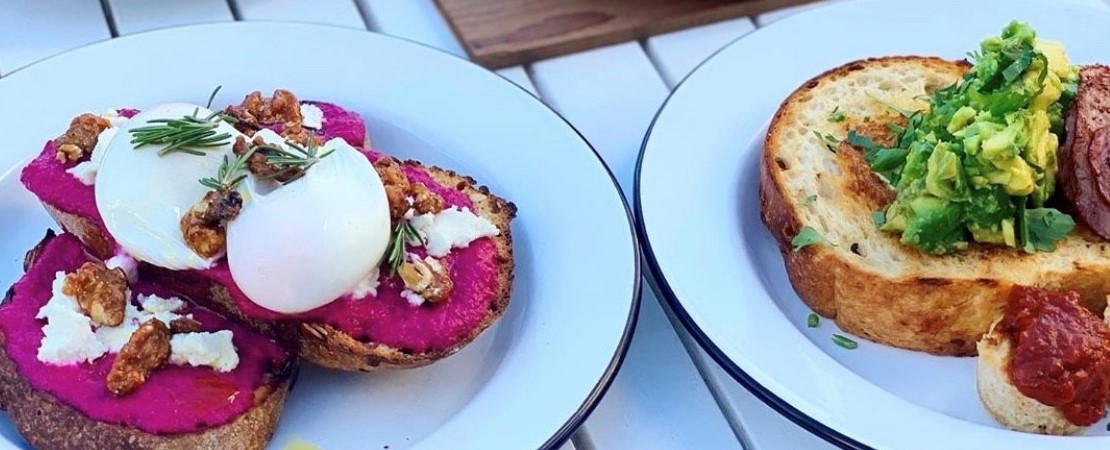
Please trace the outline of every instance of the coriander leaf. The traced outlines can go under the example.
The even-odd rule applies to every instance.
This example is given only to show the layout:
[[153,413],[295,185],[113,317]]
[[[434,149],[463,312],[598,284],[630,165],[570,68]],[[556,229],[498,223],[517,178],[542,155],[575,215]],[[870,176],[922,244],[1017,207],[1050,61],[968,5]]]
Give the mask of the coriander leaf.
[[908,149],[895,148],[889,149],[878,149],[873,153],[866,155],[869,162],[873,170],[881,173],[897,169],[904,163],[909,153]]
[[817,195],[810,195],[803,200],[802,205],[803,206],[808,206],[812,204],[816,201],[817,197]]
[[817,244],[824,243],[827,241],[816,230],[808,226],[806,226],[792,239],[791,244],[793,247],[793,251],[798,251],[807,246]]
[[853,350],[858,347],[858,343],[855,341],[839,334],[834,334],[832,337],[832,341],[837,345],[841,347],[849,350]]
[[852,146],[860,148],[866,152],[870,152],[880,148],[882,148],[871,139],[858,133],[854,130],[850,130],[845,140]]
[[833,110],[828,117],[828,121],[834,123],[838,123],[844,121],[846,117],[844,113],[839,110],[839,105]]
[[823,145],[831,152],[836,153],[839,142],[836,138],[829,134],[822,135],[819,131],[813,130],[812,132]]
[[807,319],[807,326],[810,328],[815,328],[819,325],[820,319],[818,315],[814,313],[810,313]]
[[1036,251],[1049,252],[1056,250],[1055,242],[1063,239],[1073,230],[1075,223],[1071,217],[1053,208],[1038,208],[1036,209],[1026,209],[1023,215],[1022,234],[1025,239],[1023,247],[1026,252],[1032,253]]
[[1034,48],[1030,47],[1025,50],[1018,59],[1017,59],[1005,69],[1002,72],[1004,78],[1006,82],[1012,82],[1023,74],[1030,65],[1036,52]]

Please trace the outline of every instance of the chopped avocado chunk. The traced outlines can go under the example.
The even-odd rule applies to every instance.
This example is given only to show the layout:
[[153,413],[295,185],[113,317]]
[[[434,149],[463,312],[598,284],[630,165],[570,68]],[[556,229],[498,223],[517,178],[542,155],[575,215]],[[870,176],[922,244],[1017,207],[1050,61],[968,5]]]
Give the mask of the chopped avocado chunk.
[[826,241],[820,233],[810,226],[804,226],[792,240],[791,243],[795,252],[796,252],[807,246],[816,244],[825,243]]
[[901,128],[893,148],[881,148],[865,138],[849,136],[847,142],[864,150],[873,170],[891,182],[897,193],[896,199],[887,209],[880,230],[901,234],[901,242],[928,253],[943,254],[965,249],[970,241],[1020,248],[1030,251],[1052,251],[1056,240],[1063,239],[1070,230],[1071,218],[1059,211],[1039,212],[1055,191],[1056,159],[1064,113],[1075,95],[1079,70],[1069,64],[1064,48],[1057,42],[1038,40],[1033,29],[1024,23],[1012,22],[997,36],[986,38],[972,55],[974,65],[959,83],[930,93],[928,110],[908,113],[908,125]]

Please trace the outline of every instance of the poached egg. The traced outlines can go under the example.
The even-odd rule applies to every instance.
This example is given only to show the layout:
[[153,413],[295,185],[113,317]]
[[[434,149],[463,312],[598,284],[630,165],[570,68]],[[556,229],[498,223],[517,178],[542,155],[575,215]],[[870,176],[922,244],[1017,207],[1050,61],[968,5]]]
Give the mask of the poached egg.
[[[332,139],[321,146],[318,154],[332,153],[308,169],[303,177],[281,186],[252,176],[238,186],[245,200],[239,216],[227,224],[227,259],[231,274],[239,288],[257,305],[279,313],[298,313],[326,305],[353,289],[380,264],[390,239],[390,216],[384,186],[367,157],[341,139]],[[135,150],[129,131],[157,119],[178,119],[189,114],[205,118],[213,112],[205,107],[175,102],[151,108],[123,124],[104,149],[95,186],[96,203],[108,230],[126,252],[136,259],[171,270],[209,269],[220,257],[203,258],[185,243],[179,219],[209,191],[198,180],[215,176],[225,156],[233,159],[232,144],[242,134],[225,122],[219,122],[214,131],[232,135],[225,145],[203,148],[203,155],[176,153],[157,155],[166,145],[149,145]],[[268,142],[274,140],[270,133],[262,132]]]

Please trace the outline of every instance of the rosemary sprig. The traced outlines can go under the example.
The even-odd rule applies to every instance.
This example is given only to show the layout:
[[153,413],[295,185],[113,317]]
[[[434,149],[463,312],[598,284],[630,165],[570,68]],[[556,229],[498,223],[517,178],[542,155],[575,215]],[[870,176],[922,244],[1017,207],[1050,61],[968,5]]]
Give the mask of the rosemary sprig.
[[218,170],[215,178],[209,177],[198,180],[202,185],[216,191],[225,190],[233,190],[247,177],[246,172],[248,159],[254,154],[256,149],[251,147],[248,151],[232,160],[225,154],[223,160]]
[[405,260],[407,244],[411,241],[423,242],[423,238],[415,228],[406,220],[400,220],[393,230],[389,248],[387,252],[387,263],[390,268],[390,276],[394,276],[400,266]]
[[148,145],[163,144],[169,144],[157,153],[160,157],[173,153],[184,153],[200,156],[204,155],[203,149],[227,145],[233,136],[229,133],[219,133],[215,130],[222,120],[233,124],[235,119],[220,112],[215,112],[204,118],[197,117],[196,112],[190,116],[184,116],[179,119],[155,119],[147,121],[151,125],[130,129],[132,137],[131,143],[136,150]]
[[266,162],[278,169],[272,179],[286,175],[295,175],[281,183],[286,184],[300,178],[311,167],[333,153],[335,149],[319,154],[319,147],[314,138],[310,138],[306,147],[295,142],[286,140],[285,144],[296,151],[288,150],[279,145],[262,144],[255,146],[266,154]]

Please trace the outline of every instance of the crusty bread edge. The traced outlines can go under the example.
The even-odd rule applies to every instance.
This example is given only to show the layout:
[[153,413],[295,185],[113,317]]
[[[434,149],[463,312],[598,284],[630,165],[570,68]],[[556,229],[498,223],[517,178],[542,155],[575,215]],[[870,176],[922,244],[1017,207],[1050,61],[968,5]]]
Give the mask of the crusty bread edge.
[[[824,80],[839,76],[873,63],[885,61],[967,66],[966,61],[950,61],[935,57],[893,56],[854,61],[826,71],[803,84],[783,101],[772,120],[761,156],[759,190],[762,220],[779,245],[789,279],[799,297],[818,314],[832,318],[845,331],[883,344],[941,355],[967,356],[976,355],[976,343],[989,328],[989,324],[1001,314],[1012,284],[992,279],[956,279],[913,277],[895,280],[852,266],[839,257],[836,252],[822,245],[812,245],[794,252],[790,243],[802,226],[793,209],[794,205],[785,197],[783,173],[776,169],[775,155],[765,149],[778,148],[780,128],[792,102],[814,89]],[[1084,300],[1095,299],[1095,303],[1084,305],[1094,310],[1102,310],[1102,294],[1110,290],[1110,275],[1096,267],[1076,265],[1070,272],[1042,274],[1041,286],[1050,289],[1066,288],[1078,292]],[[942,311],[933,310],[928,314],[890,314],[892,303],[897,302],[900,306],[925,308],[942,303],[944,299],[960,299],[964,302],[981,304],[974,307],[948,307]],[[966,310],[978,312],[972,317],[965,315]]]
[[[284,404],[298,368],[298,362],[294,359],[282,370],[274,384],[265,385],[254,392],[256,396],[266,396],[263,401],[228,423],[201,431],[172,435],[156,435],[130,427],[96,421],[62,402],[51,394],[34,388],[19,372],[6,350],[6,336],[0,331],[0,408],[6,410],[20,434],[35,448],[87,450],[146,449],[176,450],[241,448],[262,450],[267,446],[278,424]],[[7,303],[15,292],[10,287],[2,303]],[[43,243],[53,236],[48,234]]]
[[976,376],[977,391],[984,407],[995,420],[1010,429],[1030,433],[1057,435],[1072,435],[1080,433],[1085,429],[1069,422],[1056,408],[1045,405],[1023,394],[1011,383],[1008,372],[1011,356],[1011,342],[1008,337],[996,330],[997,321],[990,331],[977,344],[979,356],[977,363]]

